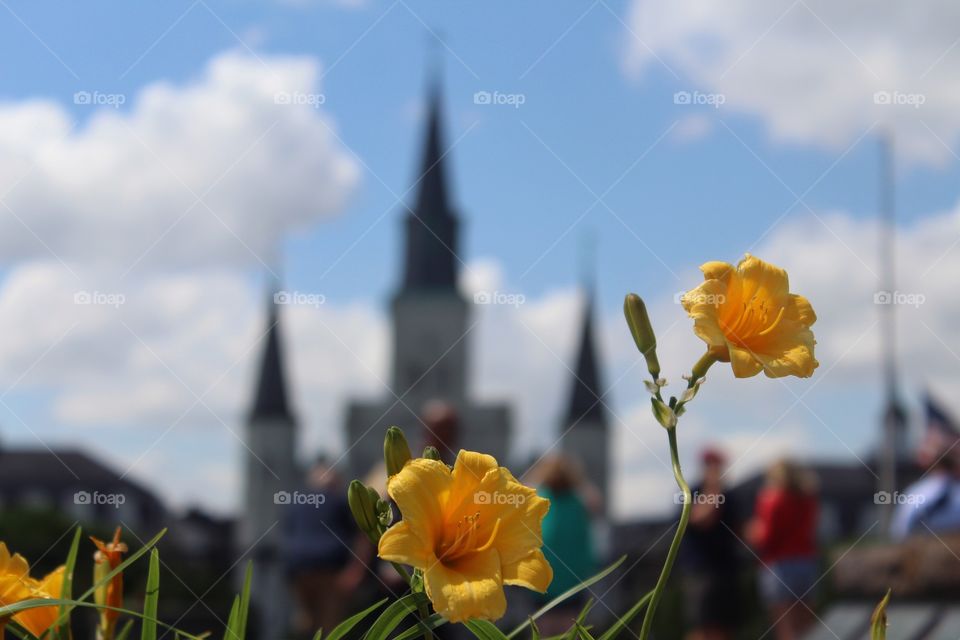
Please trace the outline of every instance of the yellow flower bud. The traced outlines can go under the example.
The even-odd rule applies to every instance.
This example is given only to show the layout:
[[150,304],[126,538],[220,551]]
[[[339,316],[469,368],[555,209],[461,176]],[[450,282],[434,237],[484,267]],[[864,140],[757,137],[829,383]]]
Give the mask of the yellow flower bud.
[[638,349],[643,355],[647,363],[648,370],[655,380],[660,375],[660,366],[656,352],[656,338],[643,300],[637,294],[631,293],[625,297],[624,306],[624,313],[632,335]]
[[348,505],[358,526],[371,540],[375,545],[379,540],[381,533],[377,508],[377,503],[380,498],[378,493],[373,489],[366,486],[359,480],[353,480],[348,487]]
[[384,441],[384,458],[388,477],[397,474],[412,457],[409,446],[402,430],[398,427],[392,426],[387,429]]

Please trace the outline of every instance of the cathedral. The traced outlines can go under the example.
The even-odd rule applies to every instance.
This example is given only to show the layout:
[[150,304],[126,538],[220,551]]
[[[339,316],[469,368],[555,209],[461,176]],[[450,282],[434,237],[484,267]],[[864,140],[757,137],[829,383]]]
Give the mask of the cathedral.
[[[392,326],[392,352],[389,393],[380,401],[348,403],[345,422],[346,461],[345,478],[362,478],[382,463],[384,431],[393,424],[403,427],[415,453],[426,443],[436,444],[449,463],[459,448],[488,452],[504,464],[518,461],[511,448],[511,410],[507,403],[479,403],[471,397],[469,377],[474,300],[465,298],[458,287],[461,218],[452,201],[448,155],[444,140],[441,93],[436,83],[429,92],[427,117],[413,204],[402,213],[403,247],[400,279],[389,303]],[[289,400],[283,355],[279,308],[271,297],[267,314],[268,329],[254,397],[245,432],[244,508],[239,520],[240,549],[250,549],[259,575],[254,602],[271,603],[262,609],[266,628],[276,628],[287,612],[276,609],[279,599],[268,597],[283,590],[283,575],[279,557],[281,508],[274,497],[296,486],[300,476],[297,456],[297,422]],[[570,361],[572,372],[568,388],[558,390],[560,421],[554,431],[559,448],[582,461],[587,477],[609,503],[609,427],[606,407],[602,401],[601,368],[594,335],[592,290],[588,292],[577,332],[579,344]],[[456,430],[438,439],[436,429],[429,429],[423,412],[441,404],[455,420]]]

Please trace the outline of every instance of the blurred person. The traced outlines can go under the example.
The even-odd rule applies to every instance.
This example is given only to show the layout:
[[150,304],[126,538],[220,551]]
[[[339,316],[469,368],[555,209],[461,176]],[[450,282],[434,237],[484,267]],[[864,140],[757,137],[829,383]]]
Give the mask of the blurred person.
[[690,630],[686,636],[688,640],[725,640],[732,637],[740,618],[742,608],[739,593],[740,556],[741,546],[736,533],[738,526],[736,506],[731,496],[726,493],[723,479],[726,462],[724,455],[718,449],[706,448],[701,455],[702,475],[700,483],[692,488],[693,502],[688,526],[680,551],[680,562],[685,613]]
[[346,498],[346,487],[339,475],[325,460],[319,458],[307,473],[303,491],[292,493],[283,523],[284,555],[288,578],[293,589],[297,608],[294,626],[295,632],[310,638],[320,628],[330,630],[340,622],[351,595],[363,579],[366,569],[361,559],[352,549],[362,547],[362,536],[354,523]]
[[[539,606],[558,596],[596,573],[597,567],[595,544],[592,534],[591,519],[603,512],[602,498],[596,488],[587,481],[577,460],[565,454],[551,454],[540,461],[530,473],[531,484],[536,485],[538,494],[550,500],[550,508],[542,522],[543,552],[553,568],[554,576],[545,594],[537,598]],[[567,630],[587,601],[587,593],[582,591],[540,618],[537,625],[544,637],[560,634]]]
[[913,534],[944,534],[960,532],[960,432],[946,412],[928,395],[925,402],[926,418],[926,430],[917,452],[917,463],[925,471],[919,480],[912,484],[898,497],[891,532],[894,538],[901,540]]
[[[453,463],[459,451],[459,416],[454,406],[447,402],[439,400],[432,400],[424,405],[421,415],[421,419],[423,423],[423,448],[430,446],[435,447],[439,452],[442,460],[449,464]],[[423,451],[415,451],[413,455],[420,455]]]
[[758,576],[758,582],[761,598],[768,609],[773,626],[774,636],[777,640],[796,640],[810,625],[814,618],[811,608],[812,592],[818,578],[816,533],[819,505],[814,476],[790,460],[783,459],[770,466],[766,475],[765,485],[757,496],[754,517],[748,528],[747,537],[756,550],[761,563]]

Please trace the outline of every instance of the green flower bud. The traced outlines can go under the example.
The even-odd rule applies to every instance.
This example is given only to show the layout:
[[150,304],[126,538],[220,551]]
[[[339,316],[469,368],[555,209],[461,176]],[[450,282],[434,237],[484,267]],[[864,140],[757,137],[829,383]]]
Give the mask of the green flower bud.
[[411,458],[411,452],[403,432],[399,427],[392,426],[387,429],[384,441],[384,458],[388,477],[392,476],[400,472],[403,467]]
[[670,429],[675,428],[677,424],[677,416],[672,408],[668,406],[656,398],[651,398],[653,413],[658,422],[665,428]]
[[373,488],[365,486],[360,480],[353,480],[348,487],[348,505],[359,528],[370,538],[373,543],[377,544],[381,535],[381,531],[377,509],[377,504],[380,499],[379,495]]
[[658,379],[660,372],[660,366],[656,352],[656,338],[643,300],[637,294],[631,293],[625,297],[624,306],[624,314],[634,340],[638,349],[645,358],[648,370],[654,379]]
[[428,459],[439,461],[441,460],[441,457],[439,451],[436,447],[432,446],[428,446],[424,448],[422,457]]

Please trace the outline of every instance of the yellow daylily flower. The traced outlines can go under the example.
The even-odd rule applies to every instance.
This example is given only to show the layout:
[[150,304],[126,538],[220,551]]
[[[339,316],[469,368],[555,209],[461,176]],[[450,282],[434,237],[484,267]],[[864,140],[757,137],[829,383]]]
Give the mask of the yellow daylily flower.
[[770,378],[789,376],[810,377],[818,364],[814,356],[815,338],[810,328],[816,320],[814,310],[805,297],[790,293],[787,273],[782,269],[750,255],[746,254],[736,267],[724,262],[708,262],[701,266],[705,281],[681,297],[682,306],[694,320],[694,333],[707,343],[709,351],[720,361],[730,362],[735,376],[739,378],[754,376],[762,370]]
[[505,615],[506,606],[503,585],[517,585],[543,593],[552,580],[553,572],[542,552],[541,522],[549,508],[549,501],[536,495],[535,490],[522,484],[490,455],[460,450],[452,470],[441,461],[419,458],[408,461],[399,472],[389,478],[387,490],[404,517],[385,532],[379,543],[378,555],[386,560],[412,566],[423,571],[425,590],[436,611],[453,623],[477,618],[495,620]]
[[[25,600],[40,598],[56,599],[60,597],[64,570],[63,565],[40,580],[29,577],[29,564],[20,554],[10,554],[5,544],[0,541],[0,606],[9,606]],[[13,616],[13,619],[35,636],[40,637],[54,624],[58,616],[58,606],[49,606],[25,610]]]

